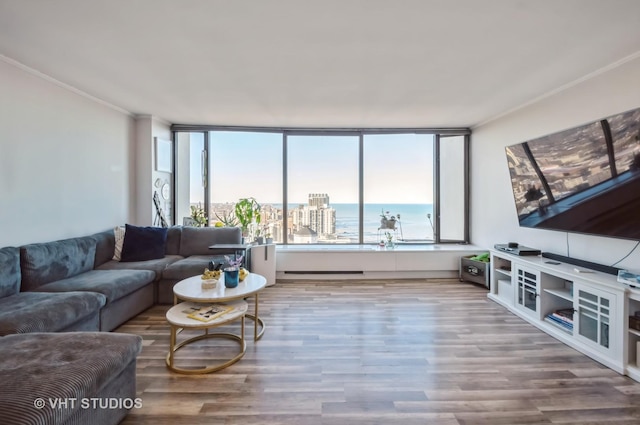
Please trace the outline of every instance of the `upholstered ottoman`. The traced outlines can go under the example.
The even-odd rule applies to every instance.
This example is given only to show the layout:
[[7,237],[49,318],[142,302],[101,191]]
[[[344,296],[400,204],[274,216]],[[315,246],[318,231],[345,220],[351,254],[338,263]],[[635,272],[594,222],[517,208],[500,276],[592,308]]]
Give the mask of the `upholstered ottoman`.
[[136,398],[136,358],[141,349],[141,337],[133,335],[98,332],[71,332],[67,333],[36,333],[11,335],[0,338],[0,422],[5,425],[22,424],[36,425],[69,424],[118,424],[131,408],[141,407],[141,400]]

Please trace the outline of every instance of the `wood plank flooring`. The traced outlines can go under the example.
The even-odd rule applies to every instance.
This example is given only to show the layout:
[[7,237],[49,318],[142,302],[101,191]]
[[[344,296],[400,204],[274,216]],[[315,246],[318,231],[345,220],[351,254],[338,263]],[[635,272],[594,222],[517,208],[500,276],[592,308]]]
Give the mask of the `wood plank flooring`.
[[[540,331],[486,298],[487,289],[454,280],[419,280],[369,281],[287,281],[265,289],[260,295],[260,314],[266,322],[266,333],[256,344],[253,340],[253,321],[247,320],[247,352],[239,362],[214,374],[191,376],[172,373],[164,366],[170,338],[164,315],[169,306],[156,306],[116,330],[143,336],[144,348],[138,359],[137,388],[143,407],[132,410],[122,424],[185,425],[222,424],[302,424],[306,425],[415,424],[454,425],[479,424],[640,424],[640,384],[607,368]],[[177,352],[180,365],[202,365],[235,352],[235,344],[221,340],[205,340]]]

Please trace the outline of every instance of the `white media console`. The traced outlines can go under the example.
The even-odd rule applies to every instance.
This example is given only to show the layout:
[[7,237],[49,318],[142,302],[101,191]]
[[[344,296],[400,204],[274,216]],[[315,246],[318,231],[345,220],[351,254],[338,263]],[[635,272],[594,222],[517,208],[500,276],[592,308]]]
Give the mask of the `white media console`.
[[[513,313],[566,344],[620,373],[640,382],[640,368],[638,364],[638,347],[640,340],[640,332],[629,328],[629,316],[640,310],[640,291],[618,282],[616,276],[538,256],[517,256],[501,251],[491,250],[491,278],[489,298],[505,307]],[[562,320],[558,312],[573,312],[573,319]]]

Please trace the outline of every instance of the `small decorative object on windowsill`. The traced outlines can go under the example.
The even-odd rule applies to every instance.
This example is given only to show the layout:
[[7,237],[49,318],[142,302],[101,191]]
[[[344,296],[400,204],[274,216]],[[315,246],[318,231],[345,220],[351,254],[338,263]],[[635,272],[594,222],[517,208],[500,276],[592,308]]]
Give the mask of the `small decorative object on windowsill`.
[[224,273],[225,287],[229,288],[233,288],[237,287],[239,283],[240,271],[241,266],[243,261],[244,255],[237,257],[232,258],[231,256],[225,255],[225,259],[227,263],[227,267],[223,269]]
[[394,248],[395,244],[394,245],[393,235],[391,232],[387,231],[385,233],[386,241],[384,242],[386,248],[390,249]]
[[381,216],[380,225],[380,229],[388,229],[395,230],[396,226],[396,221],[397,221],[395,216],[389,216],[389,211],[386,212],[382,211]]

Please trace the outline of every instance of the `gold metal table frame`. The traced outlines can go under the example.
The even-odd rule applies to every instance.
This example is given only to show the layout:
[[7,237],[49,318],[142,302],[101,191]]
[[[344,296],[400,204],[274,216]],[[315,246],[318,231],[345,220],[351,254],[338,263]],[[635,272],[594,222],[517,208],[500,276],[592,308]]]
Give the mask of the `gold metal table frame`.
[[[167,313],[167,319],[171,327],[169,352],[166,357],[166,363],[169,369],[175,372],[185,374],[202,374],[214,372],[227,367],[235,363],[243,357],[246,351],[245,330],[245,317],[248,306],[245,300],[240,300],[226,304],[234,307],[234,310],[208,322],[200,322],[194,319],[190,319],[183,310],[200,305],[192,302],[185,302],[174,305]],[[220,338],[229,339],[238,342],[239,346],[239,352],[232,358],[220,364],[198,368],[187,368],[176,366],[175,361],[175,353],[180,349],[192,343],[202,340],[213,338]],[[220,332],[210,333],[211,329],[237,321],[240,318],[240,335],[227,332]],[[177,343],[177,335],[186,329],[191,330],[204,330],[203,334],[192,337]]]
[[[202,289],[200,276],[191,277],[178,282],[174,287],[174,307],[167,312],[167,319],[171,327],[170,344],[170,349],[166,359],[168,368],[178,373],[193,374],[201,374],[213,372],[229,366],[241,359],[246,351],[245,328],[245,317],[254,321],[254,342],[260,340],[264,334],[266,327],[265,323],[259,316],[259,292],[266,287],[266,279],[260,275],[249,272],[249,275],[234,288],[225,288],[224,279],[220,279],[215,289]],[[241,316],[241,329],[240,335],[229,333],[209,333],[210,329],[237,320],[240,316],[234,315],[223,322],[215,321],[204,323],[188,323],[188,327],[179,320],[170,320],[169,312],[186,302],[194,303],[203,305],[207,303],[235,303],[240,302],[244,303],[244,311]],[[221,364],[198,369],[186,369],[175,366],[175,353],[181,348],[189,344],[208,338],[224,338],[236,341],[240,344],[240,352],[233,358]],[[187,329],[203,329],[205,333],[177,343],[177,336],[182,330]],[[248,304],[247,300],[254,296],[253,312],[248,314]]]

